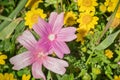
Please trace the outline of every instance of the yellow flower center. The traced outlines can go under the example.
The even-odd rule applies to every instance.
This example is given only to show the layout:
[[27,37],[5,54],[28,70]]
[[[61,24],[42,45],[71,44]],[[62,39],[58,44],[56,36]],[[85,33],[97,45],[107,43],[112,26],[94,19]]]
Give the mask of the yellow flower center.
[[84,4],[82,5],[88,7],[92,5],[92,1],[90,0],[83,0],[82,4]]
[[38,19],[39,15],[37,14],[33,14],[31,18],[31,21],[35,23],[39,22],[38,21]]
[[109,4],[109,7],[111,7],[113,6],[113,2],[109,2],[108,6]]
[[92,20],[92,16],[88,15],[84,15],[82,19],[82,23],[85,24],[89,24]]
[[48,37],[49,40],[52,41],[55,39],[55,35],[54,34],[50,34]]

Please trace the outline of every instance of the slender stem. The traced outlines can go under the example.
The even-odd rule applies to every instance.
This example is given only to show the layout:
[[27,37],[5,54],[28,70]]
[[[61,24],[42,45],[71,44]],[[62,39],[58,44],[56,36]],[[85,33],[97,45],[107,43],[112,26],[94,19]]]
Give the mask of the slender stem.
[[117,1],[119,1],[113,13],[110,17],[109,21],[108,22],[106,25],[106,26],[103,31],[101,35],[98,39],[96,43],[97,44],[99,44],[101,40],[101,39],[109,28],[112,23],[116,13],[120,4],[120,0]]
[[93,55],[93,51],[88,58],[85,64],[87,65]]
[[58,10],[58,0],[57,0],[56,5],[56,12],[60,12]]
[[[17,16],[17,15],[25,5],[27,1],[28,0],[21,0],[18,5],[15,9],[8,17],[12,19]],[[6,20],[2,22],[0,26],[0,31],[7,26],[10,22],[11,21],[6,21]]]
[[61,0],[61,13],[63,10],[63,1]]

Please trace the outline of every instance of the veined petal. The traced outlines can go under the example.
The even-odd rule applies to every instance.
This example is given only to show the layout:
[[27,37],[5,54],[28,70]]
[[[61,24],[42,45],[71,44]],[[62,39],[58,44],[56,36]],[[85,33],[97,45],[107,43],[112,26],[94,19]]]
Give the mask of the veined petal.
[[52,12],[50,15],[49,20],[49,24],[51,24],[51,26],[54,26],[54,24],[58,15],[56,12]]
[[53,24],[55,25],[51,27],[54,27],[52,29],[55,34],[59,32],[63,25],[64,19],[64,13],[60,13],[57,17],[55,23]]
[[48,42],[50,41],[45,38],[43,38],[39,40],[38,43],[38,47],[40,47],[41,48],[43,52],[48,52],[50,50],[51,46],[51,42]]
[[30,31],[27,30],[25,31],[24,32],[21,36],[20,35],[17,39],[23,46],[29,50],[33,50],[35,46],[35,45],[37,42],[34,37]]
[[57,36],[57,40],[60,41],[64,41],[68,42],[74,40],[77,36],[75,34],[76,28],[72,27],[67,27],[69,28],[64,28],[60,30],[59,34]]
[[52,49],[59,58],[63,58],[64,54],[69,54],[70,52],[69,48],[68,47],[65,42],[63,42],[55,41],[52,45]]
[[51,26],[45,21],[41,18],[39,18],[38,21],[38,23],[34,24],[33,27],[34,31],[39,35],[41,36],[39,37],[44,37],[48,35],[48,32],[49,34],[52,30],[51,31]]
[[10,59],[10,63],[14,65],[13,68],[15,70],[19,70],[27,66],[28,66],[33,63],[33,58],[32,60],[33,55],[28,51],[23,53],[22,53],[11,58]]
[[65,67],[68,67],[68,63],[66,61],[55,58],[49,57],[47,57],[46,60],[43,61],[43,65],[48,69],[49,69],[49,70],[62,75],[64,74],[66,70]]
[[33,63],[32,67],[32,71],[33,77],[37,79],[42,78],[44,80],[46,80],[44,73],[42,71],[42,63],[37,61],[34,63]]

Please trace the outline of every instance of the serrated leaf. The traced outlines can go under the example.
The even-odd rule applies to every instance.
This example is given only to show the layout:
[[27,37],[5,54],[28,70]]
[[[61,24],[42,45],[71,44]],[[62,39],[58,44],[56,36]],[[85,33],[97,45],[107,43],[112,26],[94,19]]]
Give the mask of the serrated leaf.
[[120,31],[119,29],[118,31],[110,35],[99,44],[95,49],[98,50],[102,50],[106,48],[112,44],[119,33]]
[[0,32],[0,40],[3,40],[9,38],[11,34],[12,34],[14,30],[21,20],[21,18],[19,18],[13,21],[6,27]]

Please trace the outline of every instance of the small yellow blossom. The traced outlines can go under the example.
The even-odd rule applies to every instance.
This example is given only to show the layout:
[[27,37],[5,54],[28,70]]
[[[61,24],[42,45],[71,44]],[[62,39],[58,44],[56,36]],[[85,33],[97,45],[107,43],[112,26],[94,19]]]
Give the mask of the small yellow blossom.
[[106,52],[105,53],[106,57],[108,57],[110,60],[113,56],[113,52],[109,49],[108,49],[104,51]]
[[77,30],[78,33],[76,34],[77,36],[77,40],[75,41],[79,42],[80,41],[83,45],[84,41],[84,38],[87,34],[89,30],[85,27],[79,27]]
[[2,54],[0,51],[0,64],[3,65],[5,64],[5,61],[3,60],[7,59],[7,56]]
[[102,13],[105,13],[106,11],[106,6],[104,4],[100,4],[99,8]]
[[98,68],[92,68],[92,72],[97,75],[101,73],[101,70]]
[[30,29],[32,28],[33,24],[37,23],[38,21],[38,17],[40,17],[44,19],[45,19],[46,15],[47,14],[44,14],[42,9],[33,9],[29,11],[24,15],[26,15],[25,18],[25,25],[28,25]]
[[104,3],[107,8],[108,13],[109,12],[113,12],[118,2],[118,0],[106,0],[105,3]]
[[76,14],[71,11],[65,13],[64,24],[67,26],[71,26],[75,24],[76,24],[76,18],[77,20]]
[[93,13],[81,13],[78,20],[77,19],[78,24],[79,22],[81,27],[86,27],[88,30],[93,29],[94,29],[95,25],[99,23],[97,22],[99,19],[96,15],[95,17]]
[[120,18],[117,18],[115,17],[111,25],[111,27],[116,28],[120,23]]
[[79,11],[84,12],[85,11],[90,12],[91,11],[95,12],[95,6],[99,5],[98,4],[96,1],[98,0],[78,0],[78,6],[80,7],[79,10]]
[[26,7],[30,7],[28,8],[34,9],[38,8],[39,3],[43,2],[41,1],[43,0],[28,0],[28,1],[25,6]]
[[114,80],[120,80],[120,74],[119,76],[115,75],[114,78]]
[[4,74],[0,73],[0,80],[17,80],[13,77],[15,76],[11,73],[6,73]]
[[28,75],[24,74],[23,73],[22,80],[30,80],[31,75],[30,74]]

